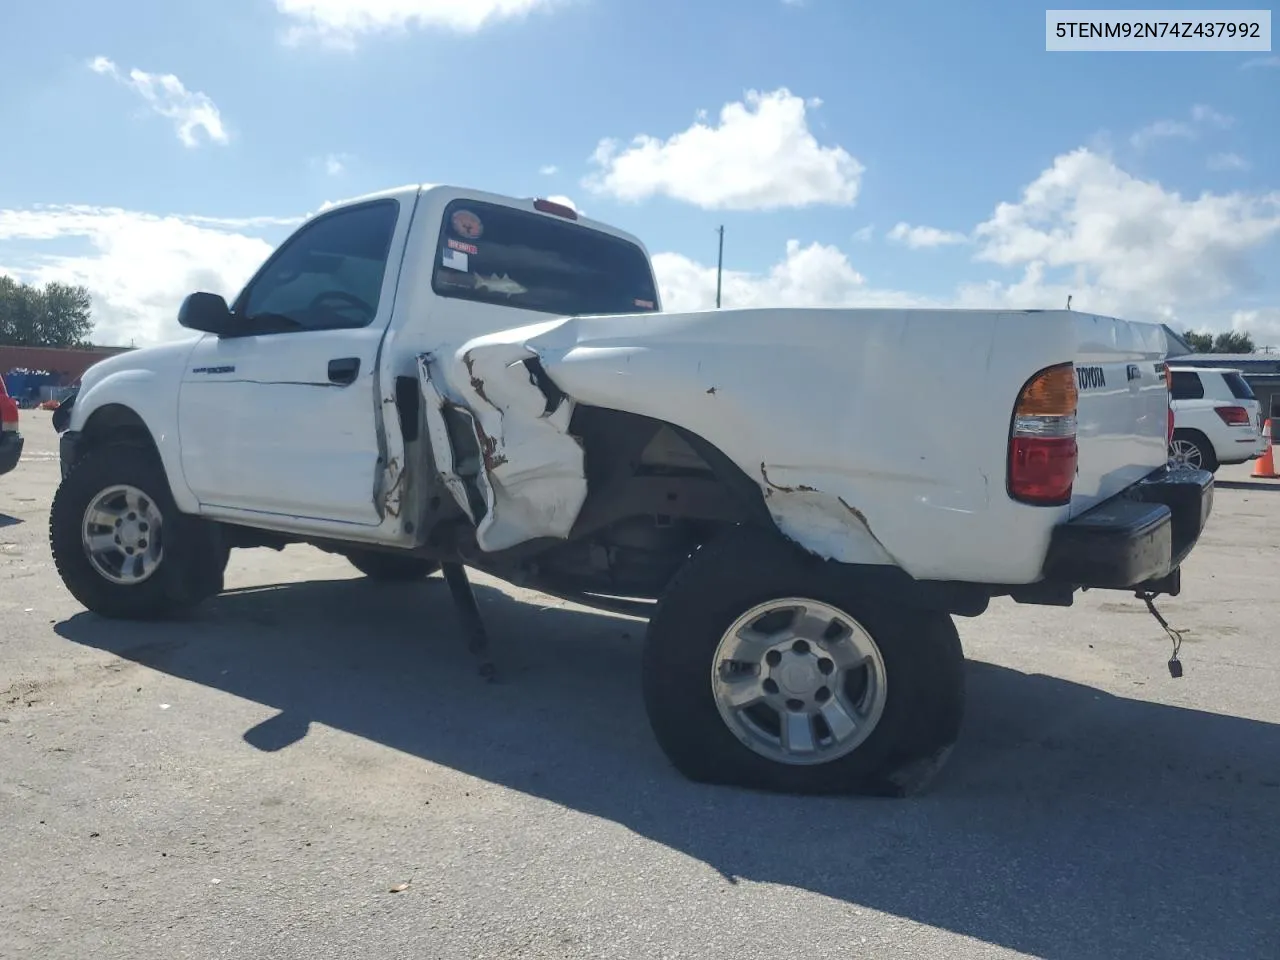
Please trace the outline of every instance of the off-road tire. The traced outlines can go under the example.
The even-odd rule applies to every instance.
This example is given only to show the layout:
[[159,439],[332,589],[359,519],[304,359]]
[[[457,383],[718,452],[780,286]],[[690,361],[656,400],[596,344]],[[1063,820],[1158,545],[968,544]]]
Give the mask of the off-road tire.
[[[959,734],[964,710],[964,657],[959,637],[949,614],[914,609],[903,599],[878,595],[860,584],[856,568],[815,558],[773,532],[741,527],[732,529],[697,552],[670,585],[650,621],[643,657],[643,696],[654,735],[672,764],[689,780],[787,793],[902,796],[922,790],[945,763]],[[883,713],[869,738],[850,753],[819,765],[792,765],[768,759],[745,746],[726,725],[717,708],[709,678],[718,641],[736,618],[760,603],[791,596],[804,597],[834,605],[856,619],[873,638],[883,657],[887,691]]]
[[[178,511],[162,464],[153,449],[136,444],[111,443],[92,449],[76,462],[56,491],[50,512],[49,539],[55,566],[66,588],[83,607],[109,619],[140,620],[164,619],[187,611],[223,589],[223,574],[229,553],[213,525]],[[142,583],[127,585],[116,584],[100,575],[89,560],[80,535],[86,508],[105,488],[125,483],[145,493],[159,508],[163,522],[164,553],[154,574]]]
[[403,556],[375,551],[348,552],[347,558],[352,565],[369,579],[381,582],[413,582],[423,580],[441,569],[438,562],[417,557]]

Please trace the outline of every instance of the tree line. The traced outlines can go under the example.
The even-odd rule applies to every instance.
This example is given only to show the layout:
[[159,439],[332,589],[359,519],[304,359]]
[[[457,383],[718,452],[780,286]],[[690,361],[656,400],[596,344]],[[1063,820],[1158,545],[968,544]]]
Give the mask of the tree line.
[[49,347],[88,347],[93,326],[91,297],[87,287],[51,282],[41,287],[20,282],[7,275],[0,275],[0,343],[18,346]]
[[1207,332],[1185,331],[1183,337],[1196,353],[1246,354],[1255,352],[1255,344],[1250,334],[1246,332],[1232,331],[1216,334]]

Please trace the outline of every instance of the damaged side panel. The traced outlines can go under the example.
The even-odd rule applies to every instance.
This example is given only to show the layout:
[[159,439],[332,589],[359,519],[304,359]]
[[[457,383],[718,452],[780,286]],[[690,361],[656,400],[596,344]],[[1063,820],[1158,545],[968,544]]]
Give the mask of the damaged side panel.
[[[578,439],[568,433],[574,402],[544,370],[543,361],[558,369],[562,358],[553,341],[559,324],[548,324],[535,331],[550,337],[519,336],[535,330],[512,331],[471,341],[450,354],[418,357],[419,378],[425,403],[427,429],[440,478],[476,528],[476,544],[486,552],[500,551],[537,538],[568,539],[588,496],[584,452]],[[847,563],[896,564],[895,559],[872,531],[864,514],[838,494],[822,491],[813,473],[761,462],[755,476],[772,520],[783,534],[817,555]]]
[[[535,538],[567,538],[586,499],[587,486],[583,451],[578,441],[567,433],[573,405],[568,399],[539,385],[527,361],[536,359],[536,354],[524,344],[492,343],[465,348],[443,365],[432,354],[419,357],[419,377],[426,403],[428,432],[442,481],[475,524],[477,545],[486,552],[500,551]],[[449,419],[470,434],[479,455],[473,469],[467,469],[459,450],[461,438],[449,431]]]
[[[418,358],[419,383],[425,402],[426,423],[428,435],[440,478],[459,506],[474,524],[478,519],[466,486],[455,465],[455,454],[445,419],[446,400],[432,378],[433,355],[425,354]],[[462,409],[460,413],[470,418],[470,414]]]
[[873,533],[864,514],[839,495],[830,495],[802,482],[786,483],[787,470],[776,466],[770,469],[763,461],[759,467],[760,480],[764,489],[765,503],[779,529],[785,536],[818,555],[838,562],[881,565],[898,565],[895,559]]

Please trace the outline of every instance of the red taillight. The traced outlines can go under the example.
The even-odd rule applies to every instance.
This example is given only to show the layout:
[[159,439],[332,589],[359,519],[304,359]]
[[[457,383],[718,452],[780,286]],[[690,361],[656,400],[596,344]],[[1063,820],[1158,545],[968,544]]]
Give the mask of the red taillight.
[[1060,505],[1070,502],[1078,461],[1076,426],[1078,395],[1074,366],[1068,363],[1043,370],[1026,383],[1017,400],[1010,434],[1008,460],[1008,493],[1014,500],[1036,505]]
[[1175,429],[1175,415],[1171,405],[1168,410],[1167,443],[1171,444],[1172,442]]
[[19,410],[16,402],[6,395],[0,397],[0,426],[6,431],[17,431],[19,423]]
[[566,205],[543,199],[535,199],[534,204],[535,210],[573,220],[578,220],[578,214],[576,210]]
[[1245,408],[1237,406],[1221,406],[1215,407],[1215,411],[1227,426],[1249,426],[1251,423],[1248,412]]

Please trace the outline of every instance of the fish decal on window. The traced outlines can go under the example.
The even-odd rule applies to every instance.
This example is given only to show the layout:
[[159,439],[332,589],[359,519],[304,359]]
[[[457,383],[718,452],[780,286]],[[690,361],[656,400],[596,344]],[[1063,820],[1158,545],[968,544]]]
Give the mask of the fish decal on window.
[[528,293],[527,289],[504,273],[502,276],[494,275],[487,277],[477,274],[475,278],[475,289],[484,290],[494,293],[504,295],[508,297]]

